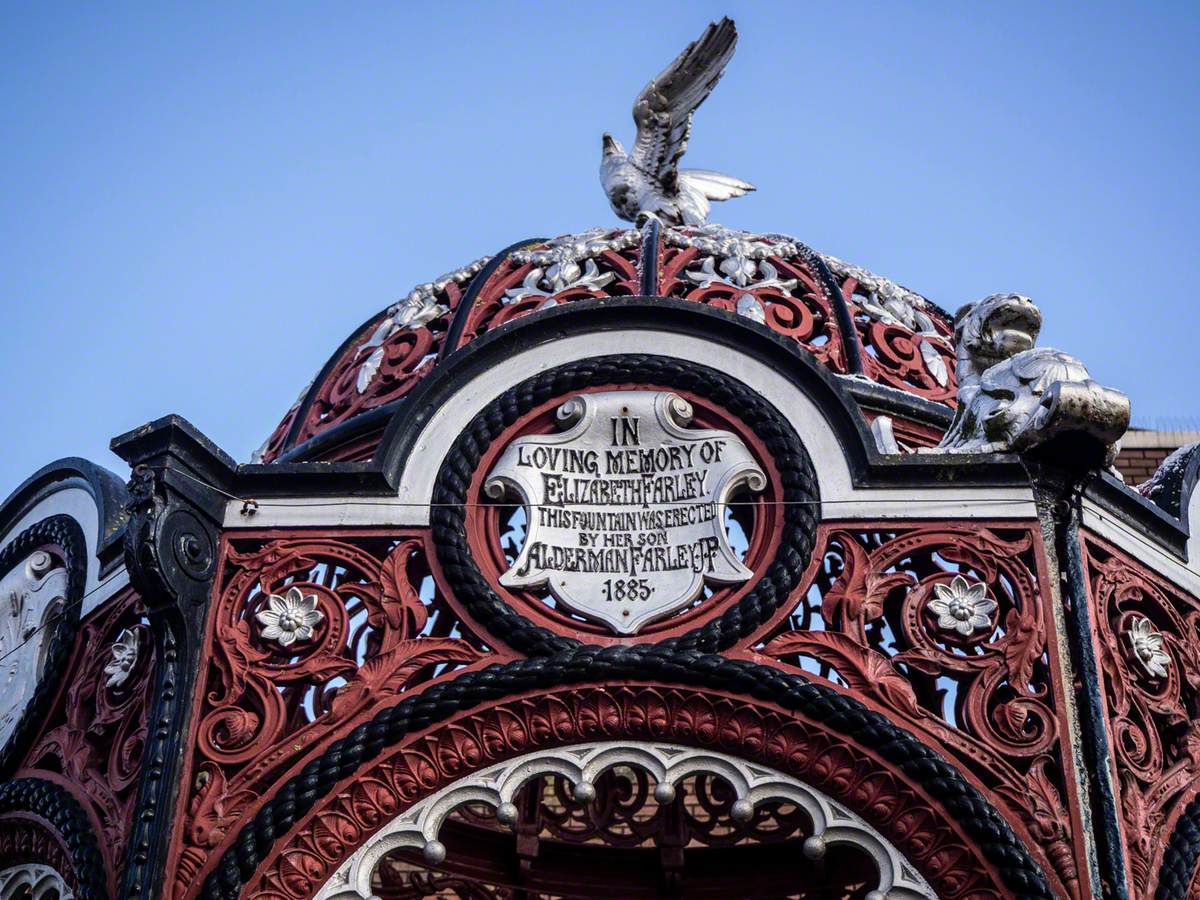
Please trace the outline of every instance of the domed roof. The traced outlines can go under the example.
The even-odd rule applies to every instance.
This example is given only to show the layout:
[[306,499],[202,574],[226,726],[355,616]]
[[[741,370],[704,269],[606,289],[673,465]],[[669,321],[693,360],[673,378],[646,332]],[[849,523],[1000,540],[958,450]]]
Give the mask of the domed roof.
[[597,228],[578,234],[525,241],[414,288],[408,296],[369,319],[339,347],[255,456],[255,461],[370,459],[390,412],[441,360],[495,328],[559,305],[594,298],[639,296],[673,298],[727,310],[745,320],[749,327],[765,327],[801,346],[832,372],[874,397],[912,398],[915,410],[926,410],[896,432],[909,445],[936,444],[956,394],[952,318],[921,295],[857,267],[816,252],[795,239],[777,234],[753,234],[716,225],[666,225],[651,216],[639,228]]

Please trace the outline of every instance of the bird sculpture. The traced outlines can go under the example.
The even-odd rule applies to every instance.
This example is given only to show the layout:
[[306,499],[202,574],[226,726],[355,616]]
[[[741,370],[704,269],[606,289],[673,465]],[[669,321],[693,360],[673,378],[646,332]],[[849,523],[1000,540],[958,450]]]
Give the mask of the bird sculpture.
[[614,212],[621,218],[635,223],[647,216],[655,216],[665,223],[677,225],[704,225],[710,210],[710,201],[739,197],[756,188],[740,179],[713,171],[678,168],[678,162],[686,150],[694,112],[718,82],[735,49],[738,35],[733,21],[727,17],[709,25],[699,39],[693,42],[660,74],[643,89],[632,108],[638,136],[629,154],[611,134],[603,134],[600,179]]

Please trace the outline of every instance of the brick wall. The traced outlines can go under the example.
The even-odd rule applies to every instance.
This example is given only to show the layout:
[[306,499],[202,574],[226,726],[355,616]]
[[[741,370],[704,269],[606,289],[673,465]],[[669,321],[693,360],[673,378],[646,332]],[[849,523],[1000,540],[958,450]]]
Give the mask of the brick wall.
[[1121,441],[1121,450],[1115,464],[1128,485],[1135,486],[1150,478],[1165,458],[1176,449],[1186,444],[1200,441],[1200,432],[1186,431],[1160,431],[1145,429],[1131,429]]

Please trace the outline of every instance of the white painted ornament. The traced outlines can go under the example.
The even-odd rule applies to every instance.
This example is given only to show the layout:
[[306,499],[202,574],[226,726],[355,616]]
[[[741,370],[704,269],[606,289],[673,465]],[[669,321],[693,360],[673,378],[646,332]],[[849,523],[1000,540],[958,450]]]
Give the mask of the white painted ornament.
[[44,864],[27,862],[0,870],[0,900],[74,900],[75,895],[58,871]]
[[0,673],[0,747],[4,746],[12,736],[42,677],[50,645],[56,632],[55,625],[65,608],[68,584],[67,573],[48,552],[37,550],[0,580],[0,659],[4,660]]
[[452,284],[463,285],[470,281],[489,261],[490,257],[483,257],[455,271],[448,273],[433,281],[416,286],[407,297],[390,307],[387,315],[368,339],[358,348],[358,352],[367,349],[373,350],[360,366],[356,381],[356,390],[360,394],[365,392],[376,376],[385,356],[383,344],[396,333],[404,329],[417,330],[426,327],[449,311],[448,307],[439,302],[439,296]]
[[989,629],[993,626],[992,613],[997,609],[997,603],[986,596],[986,586],[981,583],[971,583],[961,575],[955,575],[948,585],[939,583],[934,586],[934,597],[927,602],[927,608],[938,617],[937,624],[940,629],[967,637],[984,628]]
[[116,640],[110,648],[110,661],[105,665],[103,672],[107,677],[106,686],[111,689],[117,689],[126,682],[131,672],[136,665],[139,653],[139,641],[137,632],[130,628],[126,628],[121,631]]
[[765,324],[765,309],[762,303],[751,294],[743,294],[737,299],[736,310],[739,315],[760,324]]
[[[531,296],[548,297],[566,290],[579,288],[598,292],[617,278],[614,272],[601,273],[595,260],[607,252],[620,252],[637,245],[641,234],[635,229],[612,232],[602,228],[594,228],[582,233],[555,238],[536,250],[517,250],[510,257],[516,264],[533,264],[521,285],[506,290],[503,302],[509,305]],[[550,301],[541,307],[548,308],[554,304]]]
[[655,800],[660,803],[673,801],[676,786],[695,774],[717,775],[732,787],[738,799],[730,807],[730,817],[740,823],[752,820],[756,805],[783,801],[803,809],[813,828],[802,844],[802,853],[809,859],[823,859],[829,848],[855,846],[871,856],[877,874],[868,897],[896,900],[931,900],[937,895],[899,850],[864,820],[818,790],[784,773],[710,749],[701,750],[678,745],[625,740],[583,744],[531,752],[474,772],[420,800],[375,831],[337,869],[315,893],[316,900],[372,900],[378,866],[393,852],[404,847],[419,850],[431,866],[447,860],[447,847],[438,839],[443,822],[463,803],[482,803],[496,810],[497,821],[509,826],[518,820],[513,800],[530,779],[554,774],[569,781],[575,800],[589,803],[595,796],[595,780],[604,772],[621,765],[644,771],[656,783]]
[[1156,678],[1167,678],[1171,661],[1169,654],[1164,649],[1164,635],[1155,630],[1149,618],[1139,616],[1131,619],[1129,626],[1125,633],[1135,660],[1145,673]]
[[268,598],[268,608],[258,612],[255,617],[263,627],[260,632],[262,639],[275,641],[283,647],[288,647],[297,642],[309,640],[313,636],[315,627],[323,621],[324,616],[317,605],[318,601],[315,594],[305,595],[298,587],[292,586],[282,596],[271,594]]

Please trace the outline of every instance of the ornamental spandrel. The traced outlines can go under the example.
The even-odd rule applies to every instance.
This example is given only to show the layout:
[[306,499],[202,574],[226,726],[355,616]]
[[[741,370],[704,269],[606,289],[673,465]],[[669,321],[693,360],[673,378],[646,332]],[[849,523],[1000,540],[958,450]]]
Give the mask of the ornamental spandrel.
[[707,583],[736,584],[752,577],[731,546],[723,522],[725,506],[738,489],[763,490],[766,476],[739,436],[725,430],[690,428],[692,406],[676,393],[648,391],[620,391],[581,394],[562,404],[556,412],[560,433],[516,438],[502,453],[484,486],[493,499],[517,495],[525,506],[528,524],[527,538],[513,565],[499,578],[502,586],[521,589],[547,588],[555,600],[583,617],[603,623],[619,634],[628,634],[695,601]]

